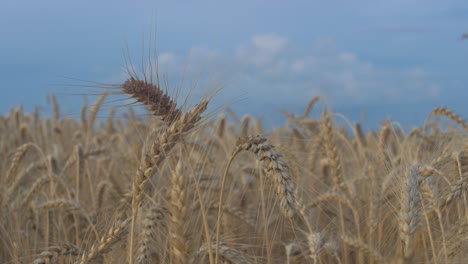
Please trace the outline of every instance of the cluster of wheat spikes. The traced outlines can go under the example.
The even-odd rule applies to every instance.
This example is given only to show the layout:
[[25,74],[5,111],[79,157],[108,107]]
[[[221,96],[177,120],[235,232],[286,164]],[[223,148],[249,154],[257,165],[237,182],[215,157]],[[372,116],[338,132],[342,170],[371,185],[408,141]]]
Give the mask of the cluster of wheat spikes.
[[[467,125],[461,117],[445,107],[435,108],[429,115],[423,127],[408,131],[389,121],[383,122],[380,131],[364,132],[358,123],[349,127],[335,124],[336,115],[324,109],[319,119],[309,118],[318,97],[313,97],[302,115],[298,116],[285,112],[289,120],[282,126],[274,128],[264,137],[261,121],[249,115],[239,119],[231,111],[215,120],[207,119],[205,111],[211,98],[205,97],[190,109],[179,108],[172,97],[149,81],[132,77],[116,88],[146,106],[153,115],[137,116],[130,110],[125,121],[113,117],[113,110],[105,122],[97,122],[96,116],[107,92],[103,94],[90,109],[83,107],[80,120],[61,116],[57,100],[53,96],[54,114],[52,118],[40,117],[37,110],[28,115],[20,106],[0,118],[0,263],[211,263],[341,263],[466,263],[468,259],[468,213],[467,209],[468,169],[468,148]],[[453,122],[441,123],[436,117],[442,116]]]

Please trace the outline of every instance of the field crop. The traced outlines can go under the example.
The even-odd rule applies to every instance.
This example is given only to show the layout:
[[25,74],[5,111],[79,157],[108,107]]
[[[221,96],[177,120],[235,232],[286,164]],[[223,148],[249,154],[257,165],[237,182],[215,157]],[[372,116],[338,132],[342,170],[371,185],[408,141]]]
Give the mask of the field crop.
[[[206,110],[212,98],[208,95],[191,107],[180,105],[156,85],[134,75],[124,83],[112,88],[148,107],[148,115],[136,115],[130,107],[125,118],[116,118],[112,110],[105,121],[96,117],[108,93],[103,93],[91,108],[83,107],[80,120],[62,115],[54,96],[54,117],[40,117],[38,110],[26,114],[20,106],[0,118],[0,263],[259,263],[465,263],[468,259],[468,199],[468,127],[464,120],[448,108],[438,107],[428,114],[425,124],[408,131],[389,120],[383,121],[378,131],[362,131],[360,124],[336,125],[337,115],[323,106],[324,102],[318,97],[312,98],[301,116],[287,113],[287,122],[266,132],[260,120],[249,115],[238,118],[228,111],[213,118]],[[320,113],[319,118],[311,118],[311,112]]]

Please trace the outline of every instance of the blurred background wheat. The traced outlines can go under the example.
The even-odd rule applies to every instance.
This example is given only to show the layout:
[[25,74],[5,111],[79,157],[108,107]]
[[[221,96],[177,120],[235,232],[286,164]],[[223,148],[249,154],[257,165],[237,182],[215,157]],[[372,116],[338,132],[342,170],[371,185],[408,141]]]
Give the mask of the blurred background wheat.
[[[83,107],[80,120],[61,115],[58,100],[53,97],[54,113],[52,117],[40,116],[38,110],[25,114],[21,105],[0,118],[0,263],[329,263],[463,263],[468,260],[467,220],[468,150],[467,125],[462,118],[446,107],[438,107],[429,113],[423,126],[408,131],[394,122],[385,119],[378,130],[364,131],[359,123],[335,122],[343,116],[330,111],[320,97],[313,97],[305,107],[303,116],[282,111],[288,120],[282,125],[265,131],[261,120],[250,115],[239,117],[228,111],[212,118],[213,114],[205,111],[213,95],[207,95],[191,107],[186,104],[178,106],[173,98],[148,80],[133,76],[124,83],[113,88],[147,106],[147,115],[137,115],[130,107],[125,118],[115,118],[113,108],[105,121],[96,117],[109,92],[103,93],[90,108]],[[318,118],[309,117],[315,111]]]

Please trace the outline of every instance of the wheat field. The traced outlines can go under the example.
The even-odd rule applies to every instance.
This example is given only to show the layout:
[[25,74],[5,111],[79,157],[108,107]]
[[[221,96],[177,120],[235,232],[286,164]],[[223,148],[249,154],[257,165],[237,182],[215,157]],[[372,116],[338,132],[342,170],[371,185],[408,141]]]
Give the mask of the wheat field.
[[339,115],[328,109],[319,97],[311,98],[302,115],[285,114],[288,121],[265,132],[261,120],[249,115],[238,117],[228,111],[220,111],[214,115],[205,111],[213,96],[207,95],[191,107],[177,105],[176,100],[150,81],[134,76],[112,90],[145,105],[149,114],[139,116],[129,107],[124,118],[117,118],[113,108],[106,118],[96,118],[106,97],[115,96],[108,92],[103,93],[90,108],[83,106],[80,119],[63,116],[57,99],[53,96],[54,116],[42,118],[37,110],[26,114],[20,106],[0,118],[0,263],[211,263],[315,263],[466,263],[468,259],[468,220],[467,205],[468,173],[468,126],[462,118],[448,108],[437,107],[427,115],[424,125],[407,131],[395,122],[383,121],[378,131],[363,131],[360,124],[337,125]]

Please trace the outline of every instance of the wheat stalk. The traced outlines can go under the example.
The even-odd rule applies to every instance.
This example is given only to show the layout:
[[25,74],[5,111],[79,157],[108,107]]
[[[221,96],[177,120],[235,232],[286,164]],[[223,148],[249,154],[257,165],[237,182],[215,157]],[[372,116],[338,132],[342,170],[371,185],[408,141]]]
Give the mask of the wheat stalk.
[[304,118],[308,116],[309,116],[310,112],[311,112],[312,108],[319,99],[320,101],[320,97],[319,96],[315,96],[311,98],[306,105],[305,109],[304,110],[303,116]]

